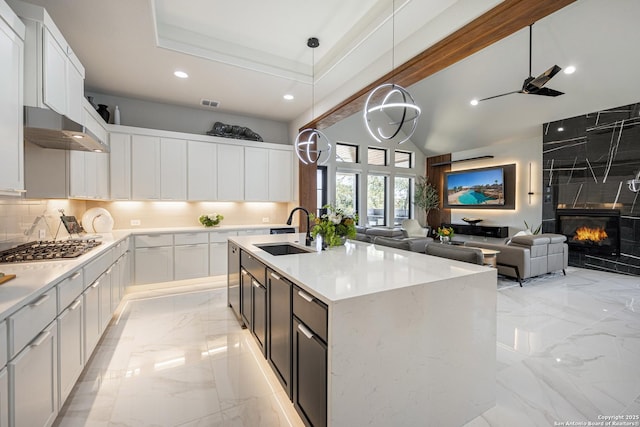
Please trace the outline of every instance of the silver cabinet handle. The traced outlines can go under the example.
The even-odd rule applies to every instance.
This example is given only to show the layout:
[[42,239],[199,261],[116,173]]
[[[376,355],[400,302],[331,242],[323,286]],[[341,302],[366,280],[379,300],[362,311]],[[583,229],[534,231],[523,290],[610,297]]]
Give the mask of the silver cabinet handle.
[[50,295],[49,294],[45,294],[40,297],[34,302],[28,305],[33,307],[38,306],[45,302],[45,301],[49,299]]
[[71,280],[74,280],[80,276],[81,272],[79,271],[76,272],[72,275],[70,277]]
[[100,282],[100,280],[96,280],[91,286],[91,288],[95,288],[98,287],[98,286]]
[[314,299],[314,297],[301,290],[299,290],[298,293],[298,295],[304,299],[309,302],[312,302]]
[[36,347],[42,344],[51,334],[51,332],[49,331],[44,331],[32,342],[30,346],[32,347]]
[[308,339],[312,339],[314,335],[312,331],[302,324],[298,324],[298,328]]
[[276,280],[281,280],[281,277],[275,273],[273,272],[270,273],[271,277],[272,277]]
[[254,287],[259,288],[261,287],[260,283],[256,282],[258,281],[252,280],[252,283]]
[[69,307],[72,311],[76,309],[81,304],[81,300],[79,299],[78,299]]
[[241,272],[242,275],[247,275],[248,273],[246,270],[242,269]]

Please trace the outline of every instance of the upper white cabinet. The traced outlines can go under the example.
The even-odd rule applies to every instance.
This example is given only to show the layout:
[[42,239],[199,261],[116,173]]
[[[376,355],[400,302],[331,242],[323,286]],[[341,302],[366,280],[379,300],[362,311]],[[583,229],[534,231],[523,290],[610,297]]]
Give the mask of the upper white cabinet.
[[161,200],[187,200],[187,141],[167,138],[162,138],[160,142],[161,148]]
[[269,200],[285,202],[293,200],[292,190],[293,188],[293,156],[291,151],[279,150],[269,150],[269,171],[268,175],[269,189]]
[[24,86],[24,101],[25,105],[36,107],[46,107],[66,116],[79,123],[83,123],[82,102],[84,95],[84,80],[85,72],[84,68],[45,9],[41,7],[18,0],[7,0],[12,8],[22,19],[26,27],[24,70],[25,81]]
[[235,201],[244,200],[244,146],[226,145],[219,144],[218,148],[217,165],[218,200],[225,201]]
[[122,133],[110,133],[110,156],[109,160],[110,176],[110,198],[113,200],[131,200],[131,135]]
[[160,182],[161,155],[160,148],[160,137],[141,135],[132,135],[131,148],[131,178],[132,186],[131,191],[133,200],[159,200],[161,195]]
[[217,159],[217,144],[199,141],[188,141],[187,145],[188,183],[188,200],[193,201],[212,201],[217,199],[217,173],[216,169]]
[[23,110],[23,60],[25,28],[20,20],[4,1],[0,0],[0,95],[0,142],[0,191],[1,195],[20,195],[24,187]]
[[269,199],[269,152],[266,148],[245,147],[244,160],[245,179],[244,200],[249,201],[264,201]]

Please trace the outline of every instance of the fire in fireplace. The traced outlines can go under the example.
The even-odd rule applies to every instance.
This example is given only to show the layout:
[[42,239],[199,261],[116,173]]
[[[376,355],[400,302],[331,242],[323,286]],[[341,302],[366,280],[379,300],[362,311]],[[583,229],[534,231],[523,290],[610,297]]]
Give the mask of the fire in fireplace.
[[571,250],[581,251],[607,255],[619,256],[620,240],[620,210],[588,209],[558,209],[556,212],[556,232],[567,236],[567,242]]

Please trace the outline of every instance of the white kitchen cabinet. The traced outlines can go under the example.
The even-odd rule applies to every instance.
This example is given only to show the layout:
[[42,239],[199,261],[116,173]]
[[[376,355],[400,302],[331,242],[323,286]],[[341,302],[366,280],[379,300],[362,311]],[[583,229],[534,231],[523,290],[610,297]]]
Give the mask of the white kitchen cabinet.
[[110,198],[113,200],[131,200],[131,137],[129,134],[117,133],[111,133],[109,137],[110,141],[109,167],[110,169]]
[[187,196],[189,201],[213,201],[217,199],[217,144],[198,141],[188,141],[187,145],[188,185],[188,192]]
[[98,279],[100,283],[99,287],[100,297],[100,333],[103,334],[111,319],[113,311],[111,306],[112,300],[111,291],[112,293],[112,277],[113,267],[111,267]]
[[182,245],[174,247],[175,270],[174,275],[175,280],[182,280],[208,276],[209,270],[209,244],[204,244]]
[[160,137],[141,135],[132,135],[131,146],[131,191],[133,200],[159,200],[161,196],[161,160]]
[[217,186],[218,200],[225,201],[239,201],[244,200],[244,146],[239,146],[219,144],[218,148],[217,159]]
[[88,360],[96,346],[101,334],[100,321],[100,284],[99,280],[96,280],[86,288],[83,294],[83,306],[84,310],[83,314],[84,318],[84,354],[86,355],[86,359]]
[[73,198],[90,199],[108,199],[108,154],[80,151],[69,151],[69,197]]
[[161,154],[161,199],[166,200],[187,200],[187,141],[183,140],[166,138],[161,138],[160,142]]
[[209,237],[210,241],[209,250],[209,254],[210,258],[209,263],[209,276],[226,275],[228,270],[228,252],[227,248],[228,242],[228,237],[236,236],[238,235],[237,231],[219,231],[217,232],[211,232]]
[[60,408],[70,393],[76,381],[79,377],[84,367],[83,324],[83,299],[80,294],[77,299],[68,306],[57,318],[58,338],[59,400]]
[[109,155],[106,153],[88,153],[95,157],[96,161],[95,180],[96,178],[96,198],[102,200],[109,200]]
[[8,383],[8,377],[7,368],[2,368],[4,369],[0,369],[0,427],[9,427],[9,414]]
[[68,151],[69,161],[69,197],[80,198],[85,198],[87,194],[88,188],[87,183],[85,179],[86,175],[85,166],[85,152],[81,151]]
[[0,194],[5,195],[20,195],[24,187],[23,108],[23,63],[25,28],[23,23],[3,1],[0,5],[0,94],[0,142]]
[[10,426],[30,426],[39,427],[52,425],[58,412],[57,325],[55,320],[32,341],[14,358],[8,363],[9,381],[10,387],[9,402]]
[[259,235],[270,234],[270,229],[268,228],[257,228],[253,229],[250,229],[238,230],[237,234],[238,236],[255,235]]
[[66,46],[63,48],[47,28],[44,28],[43,35],[43,100],[44,104],[53,110],[61,114],[66,114],[66,69],[67,67]]
[[263,148],[249,147],[245,147],[244,158],[244,200],[249,201],[266,201],[269,197],[269,150]]
[[268,191],[269,197],[269,201],[274,201],[287,202],[293,200],[292,192],[293,174],[293,156],[291,151],[277,150],[272,150],[269,150],[269,160],[268,179],[269,187]]
[[67,53],[66,84],[67,92],[66,91],[67,111],[66,115],[72,120],[86,125],[83,106],[84,94],[84,71],[81,66],[78,68],[79,61],[75,57],[69,46],[67,48],[68,52]]
[[173,246],[161,246],[157,247],[136,248],[135,253],[135,285],[153,283],[160,283],[174,280],[174,263]]

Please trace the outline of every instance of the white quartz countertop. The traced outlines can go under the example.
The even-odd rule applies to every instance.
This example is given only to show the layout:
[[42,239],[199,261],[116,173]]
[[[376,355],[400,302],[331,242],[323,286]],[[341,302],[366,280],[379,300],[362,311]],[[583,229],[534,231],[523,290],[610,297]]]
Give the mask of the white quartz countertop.
[[167,233],[169,234],[174,233],[210,232],[223,231],[252,230],[257,230],[288,227],[298,227],[295,225],[265,223],[266,224],[250,225],[221,225],[213,227],[195,226],[171,227],[141,228],[122,229],[117,231],[126,232],[132,234]]
[[256,246],[258,244],[288,242],[304,247],[305,234],[293,234],[242,236],[228,238],[244,250],[250,252],[268,266],[287,277],[328,304],[334,303],[339,301],[402,288],[439,282],[443,280],[468,276],[471,281],[474,274],[493,270],[488,267],[441,258],[358,241],[349,241],[343,246],[332,248],[319,252],[315,250],[315,245],[308,249],[314,251],[309,253],[274,256]]

